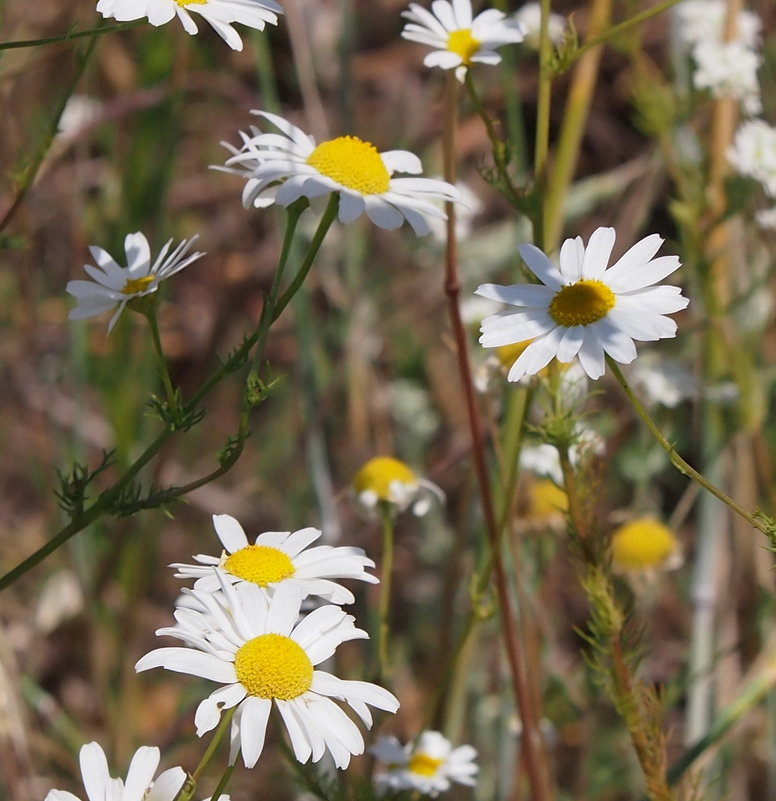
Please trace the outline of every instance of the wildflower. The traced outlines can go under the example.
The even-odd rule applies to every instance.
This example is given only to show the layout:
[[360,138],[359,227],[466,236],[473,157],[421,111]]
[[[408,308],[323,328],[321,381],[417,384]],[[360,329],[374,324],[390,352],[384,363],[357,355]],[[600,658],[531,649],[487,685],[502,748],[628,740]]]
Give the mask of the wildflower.
[[566,492],[562,489],[552,480],[547,478],[530,481],[527,493],[527,504],[524,516],[534,523],[553,523],[557,521],[562,522],[564,514],[568,508],[568,498]]
[[102,105],[99,100],[86,95],[74,94],[68,98],[58,122],[57,135],[69,139],[76,138],[81,131],[97,122],[100,118],[102,110]]
[[410,3],[409,10],[402,11],[402,16],[410,21],[401,33],[404,38],[430,46],[435,49],[425,57],[424,64],[428,67],[439,67],[446,70],[455,69],[458,80],[463,81],[467,70],[473,63],[498,64],[502,59],[494,49],[507,44],[522,42],[526,30],[517,20],[508,18],[503,12],[495,9],[488,9],[474,17],[470,0],[434,0],[429,11],[416,3]]
[[766,194],[771,198],[776,198],[776,128],[763,120],[758,119],[744,121],[737,129],[733,143],[726,153],[731,166],[740,174],[753,179],[761,184]]
[[[525,28],[525,44],[535,49],[539,49],[540,39],[541,7],[539,2],[527,2],[515,13],[514,18]],[[566,19],[559,14],[551,13],[549,15],[547,28],[549,40],[554,44],[559,44],[564,38],[566,30]]]
[[717,42],[709,40],[698,43],[693,50],[693,57],[696,67],[693,73],[693,84],[697,90],[708,90],[714,98],[732,98],[738,101],[746,114],[753,115],[760,113],[762,108],[757,72],[763,60],[758,53],[739,42]]
[[443,491],[435,484],[418,476],[404,463],[392,457],[382,456],[369,460],[357,473],[353,479],[352,486],[358,500],[367,510],[372,511],[380,504],[386,504],[395,511],[402,512],[411,507],[415,516],[423,516],[430,509],[432,497],[436,497],[442,503],[445,498]]
[[246,581],[254,583],[266,592],[276,590],[281,583],[296,585],[305,596],[316,595],[336,604],[354,603],[355,598],[351,592],[331,579],[336,578],[348,578],[377,583],[377,578],[365,572],[365,568],[374,566],[374,562],[365,556],[363,549],[355,547],[309,546],[323,535],[317,528],[307,528],[292,532],[265,532],[258,535],[254,544],[250,544],[240,523],[233,517],[224,514],[213,516],[214,528],[224,548],[220,557],[198,554],[193,557],[199,565],[174,564],[176,578],[196,578],[194,588],[211,593],[219,589],[220,582],[213,569],[217,565],[223,572],[223,578],[232,583]]
[[657,357],[657,354],[645,354],[644,358],[639,360],[631,372],[632,383],[640,388],[649,402],[662,405],[668,408],[674,408],[684,401],[696,396],[696,383],[690,372],[677,360]]
[[282,8],[273,0],[99,0],[95,9],[105,17],[123,21],[137,20],[146,17],[151,24],[158,27],[167,23],[177,16],[187,33],[194,36],[199,32],[191,12],[195,12],[205,19],[222,39],[233,49],[239,51],[243,49],[242,39],[231,24],[238,23],[262,31],[267,23],[276,25],[278,21],[277,15],[283,13]]
[[[674,9],[678,23],[677,28],[680,40],[690,49],[700,42],[711,41],[720,42],[724,40],[725,27],[728,4],[723,0],[684,0]],[[749,48],[756,48],[759,43],[761,28],[761,21],[758,15],[748,10],[741,10],[737,15],[735,41]]]
[[[519,465],[521,469],[530,471],[541,477],[546,477],[552,480],[556,485],[563,485],[563,476],[558,449],[553,445],[545,442],[534,445],[530,444],[526,445],[520,450]],[[592,455],[601,456],[605,451],[605,443],[601,436],[591,428],[577,424],[573,433],[573,442],[569,448],[569,457],[572,467],[576,467],[582,460]]]
[[475,786],[478,767],[475,763],[477,752],[471,745],[464,745],[453,749],[450,742],[441,733],[434,731],[423,731],[416,742],[402,746],[394,736],[382,737],[369,751],[388,767],[375,775],[377,784],[394,790],[410,790],[434,797],[449,789],[452,781],[469,786]]
[[522,258],[543,284],[504,286],[483,283],[476,291],[478,295],[518,306],[518,311],[504,311],[486,318],[482,321],[480,343],[486,347],[496,347],[534,339],[511,366],[507,380],[517,381],[524,376],[537,374],[553,358],[569,363],[575,356],[590,379],[598,379],[605,371],[605,353],[620,363],[630,363],[636,356],[634,340],[647,341],[676,336],[676,323],[664,315],[683,309],[689,302],[678,287],[653,284],[678,269],[680,263],[677,256],[653,257],[664,240],[655,233],[632,246],[611,268],[607,266],[615,238],[614,228],[598,228],[591,236],[586,248],[580,237],[565,240],[560,252],[560,269],[534,245],[525,244],[518,247]]
[[613,534],[611,543],[612,565],[616,572],[649,572],[658,569],[670,570],[681,566],[682,561],[681,546],[669,528],[653,518],[645,517],[633,520],[617,528]]
[[[98,743],[92,742],[82,746],[79,757],[83,782],[89,801],[106,801],[111,798],[120,801],[174,801],[183,785],[187,775],[180,766],[164,771],[154,780],[154,776],[160,760],[160,750],[156,747],[142,747],[137,750],[131,760],[125,783],[121,778],[114,778],[110,776],[106,758],[102,748]],[[80,801],[77,797],[67,791],[51,790],[46,796],[45,801]]]
[[234,764],[240,751],[246,767],[254,767],[263,749],[269,716],[273,707],[280,713],[298,762],[319,761],[328,749],[337,767],[347,768],[351,755],[363,754],[364,742],[357,726],[331,698],[336,698],[350,706],[368,728],[373,722],[367,704],[394,713],[400,703],[389,691],[368,682],[344,680],[314,667],[332,656],[342,641],[369,638],[366,632],[353,626],[354,619],[338,606],[327,605],[316,608],[299,621],[302,594],[298,587],[282,583],[270,598],[254,583],[231,584],[219,571],[221,589],[217,594],[193,590],[187,591],[200,608],[176,608],[177,625],[156,631],[184,641],[191,648],[165,647],[148,652],[135,666],[138,672],[157,667],[206,678],[223,685],[200,703],[194,717],[198,737],[216,728],[223,710],[237,707],[231,725],[231,750],[228,764]]
[[365,213],[374,224],[386,230],[397,229],[406,220],[418,236],[429,232],[426,216],[445,220],[445,214],[433,201],[459,201],[459,192],[445,181],[414,177],[392,177],[395,171],[417,175],[423,170],[420,160],[410,152],[398,150],[381,153],[370,143],[353,136],[343,136],[317,144],[314,139],[283,118],[266,112],[252,112],[268,121],[281,133],[263,133],[254,126],[249,133],[241,132],[243,144],[239,150],[224,142],[232,154],[223,170],[242,176],[246,181],[242,197],[244,207],[262,208],[274,204],[287,206],[303,196],[312,200],[335,192],[339,197],[339,221],[349,224]]
[[136,232],[125,237],[126,268],[121,266],[105,251],[95,245],[89,248],[97,266],[84,265],[84,269],[93,280],[74,280],[67,283],[66,291],[77,299],[78,304],[68,315],[68,319],[81,319],[96,316],[115,307],[115,312],[108,324],[108,331],[111,331],[124,308],[130,301],[154,293],[161,282],[183,269],[204,254],[199,252],[189,254],[189,250],[198,237],[183,241],[168,255],[172,240],[168,240],[152,265],[148,241],[142,233]]

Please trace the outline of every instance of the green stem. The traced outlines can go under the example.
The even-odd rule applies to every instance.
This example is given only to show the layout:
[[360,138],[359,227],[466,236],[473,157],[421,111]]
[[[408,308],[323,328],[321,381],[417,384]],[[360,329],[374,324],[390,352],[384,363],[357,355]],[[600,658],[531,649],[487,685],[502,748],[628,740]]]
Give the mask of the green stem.
[[677,470],[695,481],[702,487],[721,501],[753,527],[767,535],[768,530],[766,525],[741,507],[731,498],[685,461],[663,435],[644,407],[635,395],[615,361],[607,353],[606,360],[616,379],[622,388],[638,415],[652,434],[658,443],[668,454],[671,462]]
[[328,230],[337,215],[339,204],[339,197],[338,193],[332,193],[318,226],[309,245],[308,250],[294,278],[278,301],[273,311],[271,322],[276,321],[294,296],[306,278]]
[[226,767],[222,776],[211,797],[210,801],[219,801],[230,779],[236,765],[233,764]]
[[394,524],[392,510],[389,504],[380,503],[380,512],[382,521],[381,584],[379,603],[378,652],[378,675],[381,680],[388,676],[390,672],[390,659],[388,654],[389,634],[389,623],[393,562],[394,540]]
[[[552,78],[550,67],[553,45],[549,37],[550,0],[541,0],[540,37],[539,62],[540,66],[537,99],[537,115],[534,158],[534,174],[538,178],[544,174],[549,148],[550,106]],[[537,236],[536,241],[542,241],[542,238]]]
[[208,746],[192,774],[192,779],[197,783],[203,771],[215,753],[226,732],[230,725],[237,707],[231,707],[223,716]]
[[75,24],[66,34],[58,36],[38,39],[6,42],[0,42],[0,51],[13,49],[34,47],[65,42],[87,37],[119,32],[137,26],[146,20],[135,20],[133,21],[120,23],[109,27],[103,23],[98,27],[84,31],[74,32]]
[[173,412],[177,410],[178,404],[178,397],[173,387],[168,365],[163,351],[156,312],[157,310],[157,304],[154,305],[143,313],[147,320],[150,328],[154,349],[156,354],[160,373],[166,394],[168,406]]

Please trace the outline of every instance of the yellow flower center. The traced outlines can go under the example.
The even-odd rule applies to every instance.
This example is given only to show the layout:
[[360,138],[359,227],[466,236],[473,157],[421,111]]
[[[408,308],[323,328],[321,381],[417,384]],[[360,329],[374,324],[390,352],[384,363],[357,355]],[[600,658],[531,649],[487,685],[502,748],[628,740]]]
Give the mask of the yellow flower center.
[[671,531],[661,523],[651,518],[640,518],[621,526],[614,532],[611,545],[612,549],[612,560],[615,568],[636,570],[659,567],[677,550],[678,543]]
[[497,357],[502,368],[508,370],[533,340],[529,339],[520,342],[499,346],[495,349]]
[[434,776],[444,761],[443,759],[436,759],[422,753],[417,753],[412,755],[408,762],[408,770],[413,773],[426,777]]
[[249,694],[256,697],[267,699],[291,700],[305,693],[311,686],[313,675],[313,666],[304,649],[288,637],[277,634],[264,634],[251,639],[237,650],[234,664],[237,678]]
[[417,486],[417,478],[410,468],[402,462],[391,457],[376,457],[366,463],[359,471],[353,479],[353,488],[357,494],[367,491],[373,492],[380,501],[392,501],[390,488],[392,483],[397,482],[407,485]]
[[609,287],[601,281],[583,279],[574,284],[561,287],[553,298],[548,308],[549,315],[559,326],[570,327],[581,325],[589,325],[603,318],[615,305],[616,297]]
[[174,0],[178,5],[184,7],[190,5],[206,5],[210,0]]
[[350,135],[323,142],[316,147],[307,159],[307,164],[313,167],[319,172],[345,187],[365,195],[385,193],[389,188],[390,176],[377,150],[372,144]]
[[448,34],[447,49],[459,56],[462,60],[463,65],[470,66],[472,58],[480,48],[480,42],[473,37],[471,29],[461,29],[452,31]]
[[527,513],[530,518],[543,519],[554,517],[568,509],[568,499],[564,490],[559,487],[550,479],[539,479],[532,484],[529,491],[529,503]]
[[153,280],[154,276],[152,274],[144,277],[135,279],[128,279],[121,292],[126,295],[134,295],[144,291]]
[[276,548],[262,545],[248,545],[231,554],[224,562],[223,567],[228,573],[265,588],[269,583],[279,582],[294,575],[295,571],[294,565],[288,555]]

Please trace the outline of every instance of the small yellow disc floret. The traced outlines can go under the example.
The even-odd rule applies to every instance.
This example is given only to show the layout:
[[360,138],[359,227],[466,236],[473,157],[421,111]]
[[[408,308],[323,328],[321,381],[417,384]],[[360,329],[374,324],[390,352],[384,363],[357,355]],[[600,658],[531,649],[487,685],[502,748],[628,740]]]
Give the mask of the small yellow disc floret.
[[418,484],[417,478],[410,468],[404,463],[392,457],[376,457],[367,462],[358,472],[353,480],[353,487],[357,495],[370,490],[381,501],[392,501],[391,484],[395,482],[412,487]]
[[678,549],[679,545],[672,532],[660,522],[651,518],[640,518],[623,525],[616,529],[613,535],[611,544],[612,552],[612,562],[615,569],[622,570],[647,570],[661,567]]
[[436,759],[426,754],[420,753],[416,753],[410,757],[407,767],[409,772],[426,777],[434,776],[444,761],[441,759]]
[[295,569],[293,563],[288,555],[276,548],[262,545],[248,545],[231,554],[224,562],[223,567],[227,572],[244,580],[265,587],[270,583],[277,582],[293,576]]
[[615,306],[616,298],[614,294],[608,286],[599,280],[593,280],[583,279],[571,285],[563,286],[555,295],[549,305],[548,312],[553,321],[560,326],[569,327],[580,325],[589,325],[603,318]]
[[459,56],[462,60],[463,65],[467,66],[471,66],[471,59],[476,54],[480,47],[480,42],[473,37],[471,29],[460,29],[448,33],[447,50]]
[[128,279],[121,292],[126,295],[134,295],[144,291],[153,280],[154,276],[150,275],[144,277],[133,279]]
[[248,641],[236,651],[234,664],[237,678],[249,695],[265,699],[291,700],[307,692],[311,686],[314,668],[304,649],[290,638],[279,634],[270,633],[258,636]]
[[568,508],[568,498],[565,491],[559,487],[550,479],[540,479],[532,483],[529,490],[529,502],[526,516],[534,520],[541,520],[554,517],[566,512]]
[[307,159],[306,163],[315,168],[318,172],[345,187],[365,195],[385,193],[389,189],[390,175],[377,149],[371,144],[350,135],[323,142],[316,147]]

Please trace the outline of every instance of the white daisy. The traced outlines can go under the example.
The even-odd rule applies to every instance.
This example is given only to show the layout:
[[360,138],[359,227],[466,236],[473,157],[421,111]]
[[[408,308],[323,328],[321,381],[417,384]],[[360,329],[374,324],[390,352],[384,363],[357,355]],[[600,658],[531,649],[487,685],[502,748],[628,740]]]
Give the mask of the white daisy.
[[364,742],[358,728],[332,698],[344,701],[369,728],[373,721],[367,705],[395,713],[400,702],[389,691],[368,682],[344,680],[313,667],[330,658],[343,641],[368,638],[367,633],[353,626],[354,618],[334,604],[316,608],[299,621],[302,598],[300,588],[282,583],[269,600],[256,584],[245,582],[233,585],[222,575],[220,592],[213,594],[196,590],[188,591],[201,609],[178,607],[175,613],[177,626],[157,630],[157,635],[168,635],[184,641],[191,648],[169,647],[151,651],[136,663],[137,672],[158,666],[208,679],[224,685],[199,704],[194,718],[199,737],[217,727],[223,709],[237,707],[231,726],[230,765],[241,751],[245,766],[253,768],[263,750],[268,720],[273,705],[281,716],[298,762],[318,761],[328,749],[337,767],[347,768],[351,755],[363,754]]
[[258,535],[254,544],[250,544],[240,523],[233,517],[224,514],[213,516],[213,524],[224,549],[220,557],[198,554],[193,557],[199,564],[193,565],[176,563],[170,566],[178,569],[176,578],[196,578],[195,589],[212,592],[219,589],[221,583],[213,570],[214,565],[222,569],[227,580],[233,583],[248,581],[257,585],[265,591],[275,590],[281,583],[297,585],[305,597],[315,594],[335,604],[351,604],[356,600],[350,591],[330,579],[335,578],[356,579],[378,584],[378,579],[364,571],[368,567],[374,567],[374,562],[366,556],[362,548],[344,546],[336,547],[323,545],[312,548],[307,547],[323,535],[319,529],[307,528],[294,532],[265,532]]
[[599,378],[605,371],[605,353],[620,363],[631,363],[636,357],[635,341],[649,341],[676,336],[676,323],[665,315],[684,309],[689,302],[678,287],[666,285],[652,286],[680,267],[678,256],[653,257],[664,240],[655,233],[634,244],[612,267],[607,267],[615,239],[614,228],[598,228],[591,236],[586,248],[581,237],[565,240],[560,252],[560,268],[556,267],[542,251],[530,244],[520,245],[519,251],[526,264],[542,283],[505,286],[484,283],[476,291],[477,295],[515,305],[519,310],[501,312],[482,320],[480,343],[486,347],[497,347],[529,339],[533,340],[510,368],[508,379],[512,381],[537,373],[553,358],[565,363],[576,357],[591,380]]
[[66,291],[77,299],[78,304],[68,315],[68,319],[80,319],[96,316],[116,307],[116,311],[109,322],[108,328],[110,332],[127,303],[132,300],[155,292],[161,282],[183,269],[204,254],[199,252],[190,255],[189,251],[198,236],[183,241],[168,255],[172,240],[168,240],[152,264],[148,240],[142,233],[136,232],[125,237],[126,267],[122,267],[102,248],[95,246],[89,248],[97,266],[85,264],[84,269],[93,280],[74,280],[67,283]]
[[450,788],[452,782],[470,786],[475,786],[478,767],[475,763],[477,752],[472,746],[464,745],[453,749],[451,743],[441,733],[434,731],[423,731],[416,742],[402,746],[394,736],[380,738],[370,751],[378,760],[387,766],[385,770],[377,773],[375,777],[377,785],[395,790],[412,790],[434,797]]
[[369,512],[373,512],[380,503],[387,504],[395,511],[402,512],[411,507],[415,516],[422,516],[428,512],[434,499],[441,503],[445,500],[444,492],[435,484],[429,480],[418,477],[408,465],[392,457],[380,456],[369,460],[355,475],[352,482],[352,488],[359,503]]
[[744,112],[748,115],[760,114],[762,107],[758,77],[757,73],[763,60],[758,52],[737,41],[725,42],[707,40],[697,43],[692,52],[696,67],[693,73],[693,84],[697,90],[708,90],[714,98],[732,98],[739,102]]
[[[186,779],[186,772],[179,766],[162,772],[154,781],[154,776],[160,760],[160,750],[156,747],[142,747],[137,750],[132,758],[125,781],[110,776],[106,757],[100,745],[94,741],[82,746],[79,757],[83,783],[89,801],[174,801]],[[60,790],[51,790],[46,796],[45,801],[80,801],[77,796],[69,792]]]
[[[540,2],[527,2],[515,13],[514,18],[525,27],[525,44],[537,50],[540,45],[541,8]],[[564,38],[566,31],[566,18],[556,13],[550,13],[547,27],[549,40],[554,44],[559,44]]]
[[419,236],[429,232],[426,216],[446,219],[444,212],[433,203],[437,200],[460,201],[458,190],[450,184],[440,180],[412,177],[392,177],[395,171],[418,175],[422,170],[420,159],[410,152],[398,150],[381,153],[370,143],[353,136],[343,136],[317,144],[313,138],[283,118],[266,112],[252,111],[270,122],[281,133],[263,133],[253,125],[250,133],[240,132],[243,142],[241,150],[223,143],[233,154],[227,161],[224,170],[241,176],[247,181],[242,196],[244,206],[262,208],[276,203],[285,207],[303,196],[313,200],[336,192],[339,196],[339,220],[344,223],[353,222],[365,212],[374,225],[387,230],[397,229],[406,220]]
[[277,14],[283,14],[282,8],[273,0],[99,0],[95,9],[104,16],[121,21],[129,21],[146,17],[151,24],[158,27],[167,23],[177,16],[187,33],[192,36],[199,32],[191,12],[195,12],[205,19],[218,34],[232,49],[242,51],[243,42],[231,23],[239,23],[258,30],[263,30],[266,23],[276,25],[278,21]]
[[474,17],[470,0],[434,0],[429,11],[416,3],[410,3],[409,9],[401,13],[409,21],[402,32],[402,37],[436,48],[423,59],[425,66],[456,70],[456,77],[462,81],[468,68],[474,63],[499,64],[502,58],[494,49],[507,44],[522,42],[526,30],[520,22],[495,9],[488,9]]

